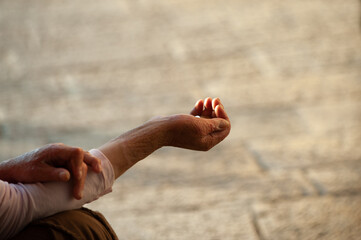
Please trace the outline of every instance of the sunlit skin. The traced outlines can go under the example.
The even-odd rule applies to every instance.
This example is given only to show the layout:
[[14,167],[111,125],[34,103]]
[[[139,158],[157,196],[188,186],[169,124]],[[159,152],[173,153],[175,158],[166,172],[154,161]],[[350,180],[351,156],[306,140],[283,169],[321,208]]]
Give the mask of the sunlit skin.
[[80,148],[67,146],[60,143],[47,145],[24,154],[20,156],[1,163],[0,166],[0,179],[12,183],[29,183],[42,182],[61,181],[65,182],[70,180],[72,177],[73,185],[73,196],[77,199],[81,199],[88,168],[98,173],[101,173],[101,167],[100,160],[96,158],[87,152]]
[[[117,178],[132,166],[149,155],[156,150],[164,146],[171,146],[194,150],[207,151],[220,142],[229,134],[231,127],[230,121],[219,98],[212,99],[208,98],[197,101],[194,107],[189,114],[181,114],[164,117],[160,117],[154,118],[140,126],[119,136],[105,144],[99,148],[108,158],[111,162],[114,168],[115,176]],[[199,115],[200,118],[194,117]]]
[[[158,149],[164,146],[171,146],[194,150],[207,151],[220,142],[229,134],[231,127],[229,119],[219,98],[212,99],[207,97],[205,100],[198,100],[189,114],[181,114],[164,117],[157,117],[152,119],[140,126],[123,134],[98,148],[105,154],[112,164],[116,178],[123,174],[126,170]],[[87,152],[80,148],[67,146],[60,143],[55,144],[50,144],[0,164],[0,179],[12,183],[28,183],[58,181],[66,182],[72,179],[73,183],[73,196],[77,199],[81,199],[88,168],[97,173],[101,173],[101,165],[100,160],[91,155]]]

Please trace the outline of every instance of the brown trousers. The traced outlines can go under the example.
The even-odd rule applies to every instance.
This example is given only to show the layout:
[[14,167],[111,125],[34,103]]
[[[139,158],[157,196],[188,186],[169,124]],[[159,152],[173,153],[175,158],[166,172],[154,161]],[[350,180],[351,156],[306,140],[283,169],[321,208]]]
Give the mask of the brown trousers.
[[62,212],[40,220],[35,221],[30,224],[11,240],[22,240],[26,239],[33,240],[97,240],[118,240],[118,239],[112,228],[102,214],[90,210],[85,208]]

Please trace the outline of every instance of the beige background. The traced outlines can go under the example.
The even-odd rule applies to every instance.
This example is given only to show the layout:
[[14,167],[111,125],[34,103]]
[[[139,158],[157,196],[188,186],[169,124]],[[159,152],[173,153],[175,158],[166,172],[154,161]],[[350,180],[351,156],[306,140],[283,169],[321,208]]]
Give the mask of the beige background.
[[209,96],[220,97],[229,113],[232,123],[232,133],[223,143],[206,153],[193,152],[167,148],[160,150],[118,179],[112,193],[89,206],[102,212],[109,220],[121,239],[359,239],[361,235],[361,75],[360,2],[355,0],[294,0],[290,1],[272,0],[179,0],[77,1],[63,0],[0,0],[0,159],[4,160],[50,142],[61,142],[90,149],[154,116],[188,112],[196,100]]

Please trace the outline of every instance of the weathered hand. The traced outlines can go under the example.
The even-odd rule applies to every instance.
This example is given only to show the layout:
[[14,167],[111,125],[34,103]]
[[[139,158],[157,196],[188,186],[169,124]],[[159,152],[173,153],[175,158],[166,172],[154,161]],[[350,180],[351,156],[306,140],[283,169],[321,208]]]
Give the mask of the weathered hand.
[[220,142],[229,134],[231,127],[230,121],[219,98],[212,99],[207,97],[205,100],[198,100],[190,115],[175,115],[170,118],[173,123],[171,129],[170,145],[183,148],[206,151],[210,149]]
[[100,160],[96,158],[80,148],[72,147],[61,144],[50,144],[24,154],[16,158],[4,162],[0,164],[0,179],[6,181],[13,183],[21,182],[22,183],[48,182],[55,181],[69,181],[72,174],[73,178],[73,196],[77,199],[81,199],[88,167],[89,165],[92,170],[98,173],[101,172],[101,167]]
[[99,148],[110,161],[113,166],[115,177],[117,178],[136,163],[149,155],[156,150],[164,146],[172,146],[196,150],[201,150],[205,151],[210,149],[221,141],[229,134],[231,126],[229,119],[219,99],[214,99],[208,98],[204,101],[200,99],[196,104],[190,115],[183,114],[179,115],[175,115],[168,117],[158,117],[154,118],[140,126],[121,135],[105,144]]

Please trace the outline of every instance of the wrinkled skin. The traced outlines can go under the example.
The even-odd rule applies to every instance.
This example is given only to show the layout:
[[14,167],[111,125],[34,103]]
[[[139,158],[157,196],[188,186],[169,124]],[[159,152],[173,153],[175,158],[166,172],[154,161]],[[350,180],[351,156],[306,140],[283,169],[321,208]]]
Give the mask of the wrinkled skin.
[[[212,99],[208,98],[199,100],[189,114],[180,114],[167,117],[158,117],[154,118],[140,126],[121,135],[117,138],[110,141],[99,148],[109,159],[113,167],[116,179],[118,177],[137,162],[143,159],[156,150],[164,146],[171,146],[195,150],[206,151],[210,149],[227,137],[230,131],[231,127],[230,121],[219,98]],[[100,160],[96,158],[80,148],[72,147],[61,144],[50,144],[0,164],[0,179],[6,181],[13,183],[27,183],[57,181],[69,181],[71,177],[73,180],[73,194],[76,199],[81,199],[85,180],[89,165],[93,171],[99,173],[101,170]]]
[[170,119],[173,121],[172,134],[169,145],[189,149],[196,150],[207,151],[223,140],[229,134],[231,127],[230,121],[218,97],[212,100],[211,98],[207,98],[204,100],[199,100],[189,115],[175,115]]
[[229,134],[231,127],[230,121],[219,98],[212,99],[207,97],[205,100],[199,100],[195,105],[190,114],[180,114],[167,117],[156,117],[152,119],[140,126],[121,135],[105,144],[99,148],[108,158],[112,164],[114,169],[115,177],[118,177],[135,164],[149,155],[156,150],[164,146],[171,146],[188,149],[203,151],[207,151],[223,140]]
[[94,171],[98,173],[101,172],[101,167],[100,160],[96,158],[80,148],[72,147],[59,143],[47,145],[24,154],[18,157],[1,163],[0,166],[0,179],[12,183],[29,183],[42,182],[61,181],[66,182],[73,178],[73,196],[77,199],[81,199],[88,168],[88,165]]

